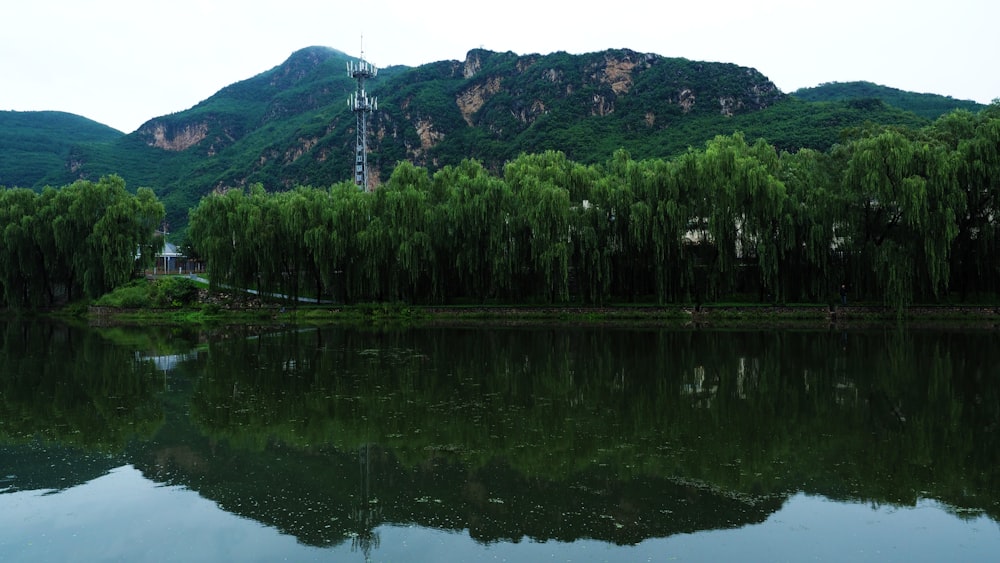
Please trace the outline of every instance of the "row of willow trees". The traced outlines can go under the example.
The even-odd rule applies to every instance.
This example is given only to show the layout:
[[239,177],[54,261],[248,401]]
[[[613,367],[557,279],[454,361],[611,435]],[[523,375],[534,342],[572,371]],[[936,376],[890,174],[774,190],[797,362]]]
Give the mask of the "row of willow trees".
[[508,163],[498,176],[472,160],[431,173],[404,161],[374,193],[363,192],[347,182],[324,189],[305,187],[270,194],[261,185],[206,196],[190,214],[189,242],[207,263],[214,284],[296,296],[311,295],[340,302],[395,301],[418,303],[488,302],[602,303],[614,301],[695,302],[748,298],[780,302],[828,302],[844,283],[853,298],[901,307],[909,303],[994,298],[1000,288],[997,246],[1000,213],[1000,107],[997,103],[976,114],[956,110],[923,129],[871,127],[856,131],[828,151],[779,152],[764,140],[749,144],[740,133],[714,139],[675,158],[637,161],[621,150],[602,166],[581,165],[554,151],[524,155]]
[[133,194],[126,190],[125,181],[117,176],[107,176],[96,182],[80,180],[62,188],[45,188],[41,193],[23,188],[0,189],[0,306],[18,309],[43,307],[83,298],[95,298],[129,281],[142,265],[152,265],[155,254],[163,240],[153,233],[164,217],[164,207],[149,188],[140,188]]

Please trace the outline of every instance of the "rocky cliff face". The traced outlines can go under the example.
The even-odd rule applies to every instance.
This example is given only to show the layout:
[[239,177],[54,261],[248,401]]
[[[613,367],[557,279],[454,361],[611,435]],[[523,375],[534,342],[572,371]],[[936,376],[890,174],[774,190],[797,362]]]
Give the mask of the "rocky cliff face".
[[[689,114],[703,115],[707,113],[730,117],[742,113],[766,108],[785,97],[774,84],[756,70],[723,63],[702,63],[625,50],[612,50],[584,55],[553,54],[520,56],[477,49],[469,52],[465,60],[453,62],[454,107],[464,127],[485,129],[493,139],[505,140],[524,132],[543,116],[552,115],[567,123],[580,119],[617,117],[649,128],[666,127]],[[447,112],[427,113],[413,110],[411,96],[401,105],[420,141],[409,146],[408,156],[421,164],[432,163],[425,159],[439,143],[456,133]]]
[[[710,113],[725,116],[764,109],[785,96],[772,83],[753,69],[718,63],[702,63],[621,49],[582,55],[561,53],[520,55],[476,49],[469,51],[464,61],[444,61],[402,71],[388,81],[380,77],[369,86],[372,92],[379,95],[381,111],[374,116],[375,150],[385,151],[390,145],[400,145],[406,158],[422,165],[434,165],[436,148],[447,140],[467,133],[462,129],[478,129],[497,141],[508,142],[533,127],[544,116],[568,124],[588,118],[617,119],[651,129],[671,126],[686,115]],[[253,120],[235,123],[213,114],[203,114],[198,119],[183,113],[151,120],[136,132],[146,144],[171,153],[196,149],[210,158],[256,128],[341,101],[350,87],[305,87],[326,72],[337,72],[327,62],[346,55],[329,49],[307,48],[293,54],[286,63],[262,75],[224,89],[216,96],[260,108]],[[271,148],[261,154],[255,166],[262,168],[273,162],[288,165],[306,157],[322,161],[337,151],[322,139],[328,135],[344,135],[343,146],[350,146],[349,133],[332,126],[298,135],[281,149]],[[441,106],[427,105],[427,100],[450,90],[453,103]],[[345,111],[344,123],[354,119]],[[261,97],[261,91],[273,92]]]
[[206,138],[208,131],[208,126],[206,122],[189,123],[178,126],[173,126],[162,121],[155,120],[145,123],[137,133],[145,140],[148,145],[168,151],[177,152],[183,151],[201,142]]
[[491,77],[484,83],[478,83],[467,89],[459,93],[456,99],[456,103],[464,119],[469,126],[475,126],[474,122],[472,118],[485,104],[487,100],[500,91],[502,86],[502,77]]

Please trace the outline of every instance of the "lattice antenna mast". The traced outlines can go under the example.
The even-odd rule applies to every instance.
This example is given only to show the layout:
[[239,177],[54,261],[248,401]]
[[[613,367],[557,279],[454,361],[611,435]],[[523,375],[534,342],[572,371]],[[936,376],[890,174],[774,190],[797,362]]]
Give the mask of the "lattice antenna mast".
[[363,44],[362,46],[361,57],[357,62],[347,62],[348,74],[357,81],[356,91],[349,97],[348,104],[356,116],[356,128],[357,136],[354,169],[355,183],[363,190],[370,190],[367,156],[367,140],[368,116],[377,110],[377,98],[367,96],[365,88],[365,81],[376,77],[378,68],[364,60]]

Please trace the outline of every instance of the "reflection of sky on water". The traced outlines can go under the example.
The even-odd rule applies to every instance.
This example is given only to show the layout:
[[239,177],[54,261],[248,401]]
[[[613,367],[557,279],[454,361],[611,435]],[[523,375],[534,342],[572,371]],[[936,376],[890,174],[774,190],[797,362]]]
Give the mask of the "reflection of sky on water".
[[671,554],[680,560],[729,561],[868,561],[875,562],[896,561],[919,562],[965,561],[996,561],[1000,553],[1000,525],[984,516],[963,520],[947,512],[936,501],[920,500],[915,508],[842,503],[824,498],[798,494],[788,500],[782,508],[763,523],[733,530],[707,532],[670,538],[664,541],[662,554]]
[[308,558],[314,549],[298,545],[295,538],[264,530],[258,523],[230,515],[192,491],[158,485],[144,478],[140,472],[130,466],[124,466],[86,484],[55,494],[47,494],[43,491],[23,491],[0,496],[0,559],[8,561],[278,561],[296,553]]
[[[386,526],[378,527],[379,547],[372,554],[372,561],[813,561],[993,561],[1000,552],[1000,525],[982,516],[962,521],[932,501],[922,501],[915,507],[873,507],[863,504],[848,504],[800,494],[789,499],[781,509],[761,524],[730,530],[709,531],[648,540],[635,546],[617,546],[595,541],[560,542],[476,543],[466,534],[412,527]],[[156,485],[131,466],[124,466],[86,484],[57,493],[38,490],[0,493],[0,561],[269,561],[364,560],[364,554],[351,550],[350,539],[332,549],[311,548],[256,522],[227,513],[188,489]]]
[[180,363],[185,361],[192,360],[197,358],[197,352],[191,352],[184,354],[178,354],[154,356],[147,356],[137,352],[136,357],[140,360],[148,360],[152,361],[155,368],[160,371],[169,372],[175,370]]

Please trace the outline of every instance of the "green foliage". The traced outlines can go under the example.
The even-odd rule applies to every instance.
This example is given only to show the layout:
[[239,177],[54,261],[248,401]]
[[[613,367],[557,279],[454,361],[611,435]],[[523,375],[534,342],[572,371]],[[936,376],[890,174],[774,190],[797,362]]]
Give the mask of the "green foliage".
[[872,105],[872,101],[879,101],[912,113],[927,119],[934,119],[958,109],[976,112],[984,109],[984,105],[968,100],[959,100],[946,96],[931,94],[909,92],[864,81],[840,83],[836,82],[825,83],[815,87],[796,90],[792,95],[798,99],[813,102],[847,101],[862,105]]
[[472,159],[434,172],[403,162],[379,189],[369,194],[346,182],[326,190],[304,187],[270,194],[260,186],[208,196],[191,213],[190,242],[212,270],[214,283],[294,296],[304,292],[344,303],[373,302],[438,303],[456,302],[601,303],[608,301],[706,302],[740,295],[764,302],[828,302],[843,282],[857,298],[901,308],[914,300],[938,301],[953,288],[994,287],[977,281],[973,272],[995,271],[995,263],[977,253],[994,245],[999,199],[996,195],[998,118],[987,112],[975,117],[960,113],[924,129],[868,126],[824,153],[817,151],[780,152],[763,138],[749,144],[742,133],[718,137],[673,159],[637,159],[620,149],[602,167],[579,164],[557,150],[522,155],[508,162],[499,176]]
[[154,306],[154,301],[149,282],[145,280],[139,280],[126,286],[118,288],[113,291],[98,298],[94,303],[96,306],[129,309],[135,309],[146,308]]
[[154,284],[155,290],[156,301],[158,305],[176,307],[188,306],[197,302],[198,298],[198,287],[191,278],[176,276],[168,276],[156,280]]
[[134,439],[150,439],[164,423],[163,405],[157,398],[157,380],[152,362],[137,360],[134,348],[109,345],[97,332],[80,330],[56,323],[0,323],[0,418],[5,422],[0,428],[0,442],[31,444],[59,443],[70,447],[108,454],[122,453]]
[[73,145],[80,143],[110,143],[122,137],[123,133],[85,118],[67,113],[50,111],[30,112],[0,111],[0,186],[32,188],[44,184],[47,174],[66,167]]
[[873,124],[920,128],[929,124],[928,120],[910,112],[880,102],[861,104],[844,101],[818,102],[804,102],[793,97],[753,114],[735,116],[730,126],[732,130],[720,132],[728,135],[734,130],[741,131],[750,139],[764,138],[780,151],[795,152],[804,148],[827,152],[851,133]]
[[[291,329],[264,339],[233,339],[213,345],[205,376],[195,387],[190,410],[194,425],[215,444],[259,452],[272,464],[280,457],[290,471],[310,459],[330,467],[322,446],[350,453],[375,442],[392,451],[405,467],[424,468],[429,461],[452,467],[478,482],[481,468],[495,473],[499,459],[531,482],[543,481],[545,491],[601,466],[607,475],[633,482],[654,476],[700,483],[731,495],[770,496],[801,490],[880,503],[912,503],[915,493],[997,513],[991,500],[995,495],[996,436],[990,430],[999,418],[994,357],[997,335],[990,331],[955,334],[852,332],[850,347],[822,332],[666,330],[503,330],[466,328],[456,331],[319,332],[306,338]],[[415,479],[390,478],[380,481],[379,498],[386,507],[392,482],[399,482],[409,500]],[[221,472],[232,471],[232,456],[208,456]],[[458,488],[435,471],[433,480]],[[275,471],[244,472],[240,474],[286,475]],[[525,511],[511,511],[521,527]],[[545,492],[528,495],[537,506]],[[690,487],[679,498],[689,503]],[[409,519],[414,505],[403,503]],[[570,495],[577,506],[581,489]]]
[[198,300],[198,286],[189,278],[178,276],[167,276],[151,281],[143,279],[134,281],[100,297],[93,303],[97,306],[130,309],[155,308],[179,308],[194,305]]
[[47,306],[72,301],[81,296],[95,298],[127,282],[137,270],[153,262],[154,229],[163,219],[164,208],[148,188],[139,188],[135,195],[128,193],[121,177],[111,176],[96,182],[81,180],[60,189],[47,188],[40,194],[23,189],[0,189],[0,233],[4,241],[0,249],[0,305],[16,308]]
[[867,265],[861,272],[874,274],[871,280],[858,280],[863,284],[874,284],[886,302],[900,309],[917,294],[937,296],[947,285],[949,277],[949,253],[958,234],[957,217],[965,213],[965,200],[955,179],[951,155],[941,146],[891,130],[873,132],[853,142],[843,181],[847,221],[845,225],[851,245],[857,249],[858,260]]

